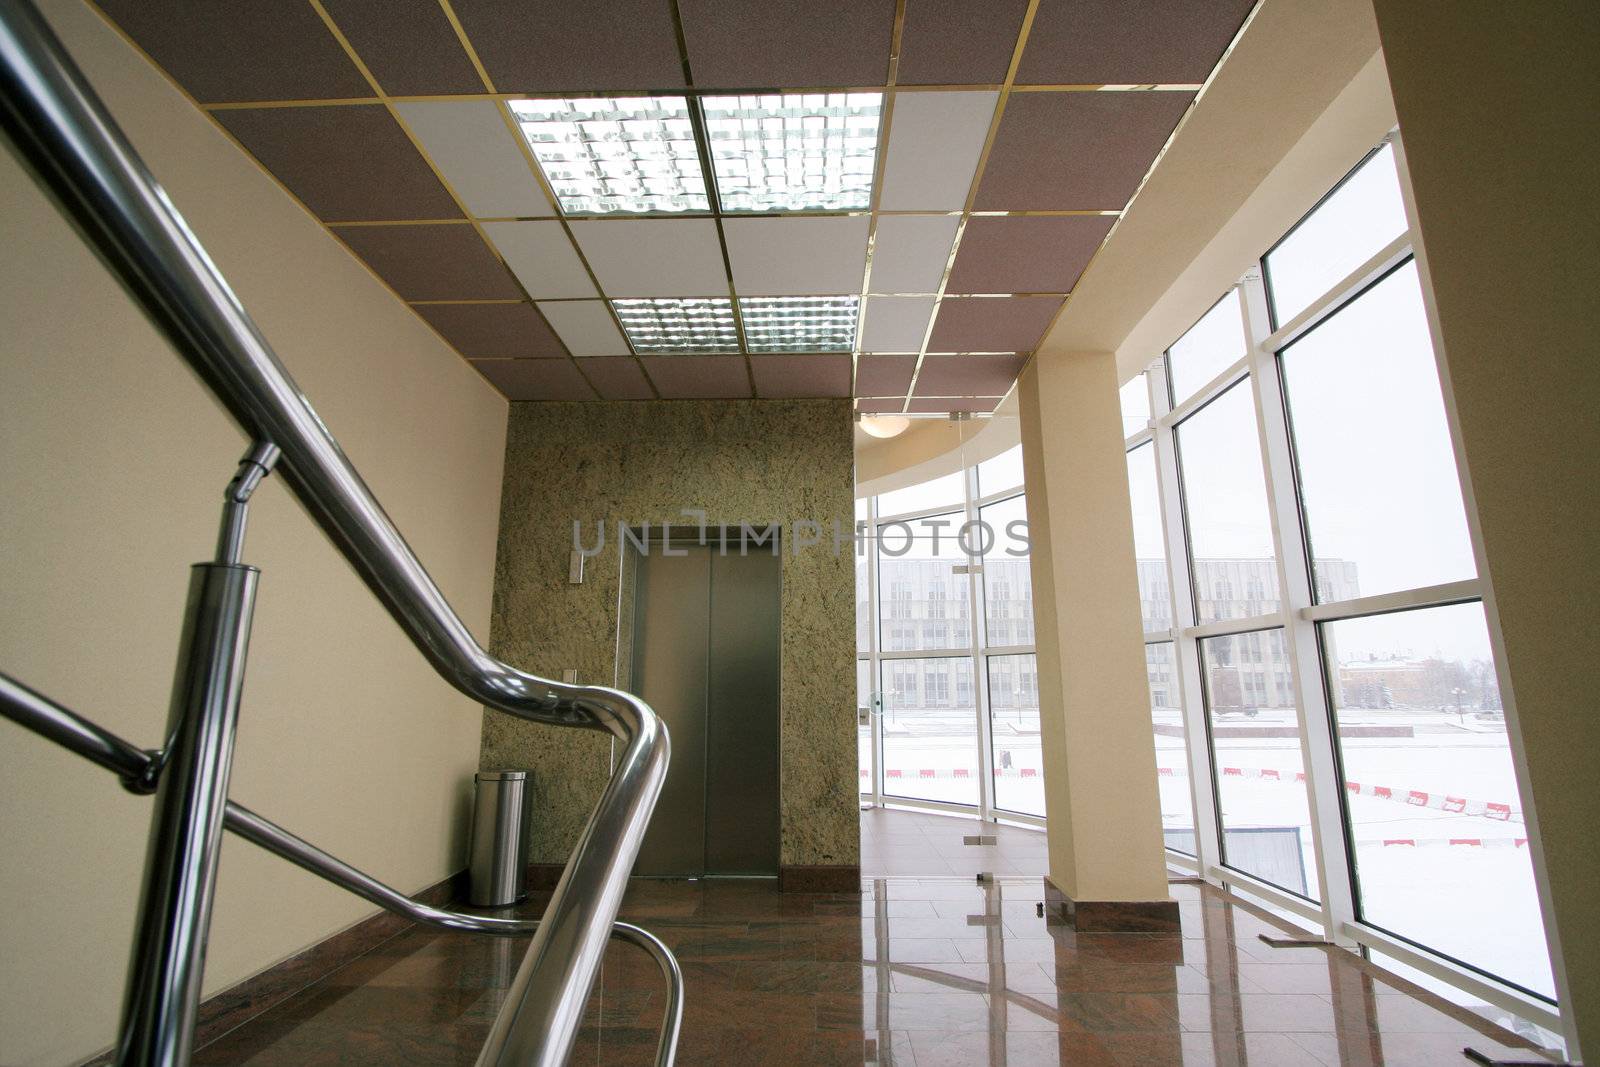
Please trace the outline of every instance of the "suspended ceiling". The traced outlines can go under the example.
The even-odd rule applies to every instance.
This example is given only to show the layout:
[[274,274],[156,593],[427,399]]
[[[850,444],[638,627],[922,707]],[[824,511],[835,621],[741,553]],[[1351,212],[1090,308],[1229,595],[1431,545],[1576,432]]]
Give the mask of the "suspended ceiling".
[[853,396],[862,412],[988,412],[1005,395],[1244,21],[1249,0],[992,0],[980,4],[953,0],[608,0],[563,4],[494,0],[270,0],[230,6],[197,0],[100,0],[100,10],[489,381],[512,400]]

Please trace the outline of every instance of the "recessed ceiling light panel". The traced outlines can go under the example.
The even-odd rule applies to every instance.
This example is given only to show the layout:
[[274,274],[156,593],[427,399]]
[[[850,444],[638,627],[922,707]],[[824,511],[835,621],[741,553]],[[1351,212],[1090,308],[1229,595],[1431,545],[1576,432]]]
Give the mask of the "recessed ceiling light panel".
[[849,352],[853,350],[857,328],[859,297],[854,295],[836,296],[754,297],[739,299],[748,350],[753,353],[774,352]]
[[513,100],[509,104],[564,214],[585,215],[707,212],[709,201],[686,99],[678,96]]
[[662,298],[658,299],[620,299],[611,301],[630,342],[638,353],[738,353],[740,349],[731,300],[724,298]]
[[870,205],[883,98],[882,93],[794,93],[705,97],[701,102],[721,209],[726,212],[782,212],[867,209]]

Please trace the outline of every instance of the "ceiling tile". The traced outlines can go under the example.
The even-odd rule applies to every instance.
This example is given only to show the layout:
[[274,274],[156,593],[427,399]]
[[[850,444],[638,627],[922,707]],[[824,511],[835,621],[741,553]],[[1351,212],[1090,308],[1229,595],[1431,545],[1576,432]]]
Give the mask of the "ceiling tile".
[[566,357],[566,351],[550,327],[533,307],[526,303],[512,304],[452,304],[415,306],[415,310],[465,357],[490,359]]
[[1110,217],[1015,217],[972,217],[966,227],[946,289],[948,293],[1070,292],[1116,220]]
[[597,295],[593,284],[560,223],[555,221],[485,222],[483,229],[531,297],[538,299],[591,298]]
[[588,379],[603,400],[648,400],[656,397],[637,360],[630,356],[609,356],[605,357],[591,357],[580,360],[578,364],[579,369]]
[[399,102],[394,106],[467,209],[476,217],[554,217],[556,212],[540,187],[531,164],[516,142],[518,135],[507,125],[496,102],[484,100]]
[[575,300],[555,302],[540,302],[538,307],[574,356],[605,356],[630,354],[630,350],[604,302],[600,300]]
[[1005,80],[1027,4],[1027,0],[990,0],[978,5],[966,0],[907,0],[897,84],[999,84]]
[[658,0],[609,0],[602,4],[558,3],[529,3],[524,0],[454,0],[453,8],[499,92],[580,92],[588,90],[649,90],[682,87],[685,83],[670,4]]
[[1010,297],[1006,298],[958,298],[942,300],[928,349],[937,352],[1032,352],[1063,301],[1056,297]]
[[869,220],[865,215],[843,217],[726,219],[723,225],[736,288],[739,296],[814,295],[860,293]]
[[986,355],[940,356],[931,355],[924,358],[915,387],[916,397],[1002,396],[1010,389],[1026,362],[1026,357],[1019,355]]
[[1203,4],[1190,0],[1040,0],[1016,79],[1018,84],[1196,84],[1204,81],[1241,25],[1255,0],[1209,0]]
[[847,354],[820,353],[796,355],[751,355],[751,365],[757,395],[766,398],[806,398],[849,397],[851,393],[851,357]]
[[386,93],[392,96],[479,93],[485,89],[437,0],[323,0],[323,5]]
[[338,227],[334,232],[405,300],[457,300],[514,299],[522,295],[503,266],[470,225],[461,224]]
[[458,207],[387,109],[380,105],[231,109],[212,114],[227,130],[317,216],[328,222],[461,218]]
[[991,412],[997,407],[1003,396],[990,397],[924,398],[912,397],[907,412],[917,414],[960,412]]
[[1184,92],[1134,92],[1048,92],[1014,93],[1009,98],[974,205],[977,210],[1102,210],[1124,208],[1195,94]]
[[895,11],[895,0],[770,0],[758,4],[744,0],[678,0],[694,84],[712,88],[804,88],[881,86],[886,83]]
[[862,352],[913,353],[920,352],[934,306],[935,297],[905,297],[871,296],[867,302],[860,348]]
[[991,122],[998,94],[986,92],[929,92],[896,94],[892,117],[879,207],[884,210],[946,211],[963,209]]
[[573,235],[606,295],[613,298],[654,297],[727,296],[728,281],[715,221],[707,219],[573,221],[569,224]]
[[579,401],[596,399],[594,391],[570,360],[537,359],[533,360],[499,360],[473,361],[473,365],[511,401]]
[[640,359],[663,399],[698,399],[749,398],[751,393],[744,355],[675,355],[644,358]]
[[856,394],[862,396],[903,396],[909,389],[918,357],[910,355],[863,355],[858,359],[856,371]]
[[99,7],[200,103],[371,97],[371,88],[309,3],[198,3],[193,0],[101,0]]
[[864,413],[899,413],[903,410],[905,403],[905,397],[897,398],[876,398],[858,399],[855,404],[858,411]]
[[877,225],[869,292],[875,293],[937,293],[960,220],[952,216],[880,216]]

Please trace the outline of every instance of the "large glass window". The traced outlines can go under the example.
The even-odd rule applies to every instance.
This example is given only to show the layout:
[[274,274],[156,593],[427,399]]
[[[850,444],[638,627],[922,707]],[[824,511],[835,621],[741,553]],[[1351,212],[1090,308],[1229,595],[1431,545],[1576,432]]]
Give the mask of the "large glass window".
[[1018,496],[980,508],[981,530],[992,531],[993,540],[982,557],[982,581],[985,592],[985,623],[988,645],[992,647],[1030,646],[1034,643],[1031,568],[1027,543],[1016,535],[1026,535],[1026,506],[1024,497]]
[[1024,481],[1024,475],[1021,444],[1018,444],[992,458],[977,464],[978,490],[980,495],[987,496],[1010,489],[1020,488]]
[[893,521],[879,525],[877,537],[881,650],[890,652],[957,649],[971,646],[970,585],[965,573],[971,562],[957,536],[965,520],[962,511],[908,521]]
[[964,656],[917,659],[887,659],[880,662],[883,712],[884,793],[900,797],[974,805],[979,802],[979,748],[972,658]]
[[994,775],[994,804],[997,808],[1044,817],[1043,760],[1037,678],[1036,655],[991,656],[987,658],[992,745],[995,754]]
[[1168,350],[1169,372],[1173,404],[1179,404],[1246,355],[1248,347],[1245,332],[1242,301],[1237,290],[1231,290]]
[[1248,381],[1236,384],[1188,418],[1176,429],[1195,608],[1199,623],[1257,616],[1279,611],[1277,566],[1254,408]]
[[1195,825],[1187,753],[1187,737],[1179,695],[1179,685],[1173,642],[1153,642],[1145,645],[1148,684],[1157,762],[1157,769],[1164,842],[1167,848],[1192,856],[1195,852]]
[[1127,455],[1130,496],[1132,507],[1135,553],[1144,632],[1168,631],[1172,626],[1172,604],[1168,577],[1154,445],[1148,442],[1129,451]]
[[965,472],[956,472],[880,495],[877,499],[877,511],[880,516],[906,514],[944,507],[959,506],[965,498]]
[[1147,373],[1141,372],[1121,387],[1119,394],[1124,433],[1124,437],[1130,437],[1145,429],[1148,424],[1151,413],[1149,399]]
[[869,717],[866,722],[858,722],[858,767],[860,792],[871,793],[873,789],[871,778],[873,759],[872,747],[873,741],[871,720],[873,693],[871,681],[871,659],[862,658],[857,660],[857,702],[858,716],[861,709],[867,709]]

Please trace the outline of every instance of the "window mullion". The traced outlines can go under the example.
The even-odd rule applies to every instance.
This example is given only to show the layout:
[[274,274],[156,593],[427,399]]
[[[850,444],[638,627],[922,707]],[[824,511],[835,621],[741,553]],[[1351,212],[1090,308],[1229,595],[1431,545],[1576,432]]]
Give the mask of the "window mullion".
[[[994,816],[993,745],[987,662],[984,650],[987,640],[986,599],[983,595],[983,557],[968,557],[970,640],[973,669],[973,688],[975,711],[978,718],[979,764],[979,811],[981,819],[992,820]],[[979,489],[976,464],[965,467],[965,522],[970,523],[979,519],[977,500]]]
[[1243,284],[1246,326],[1251,344],[1251,386],[1253,391],[1277,564],[1285,642],[1289,652],[1309,801],[1325,932],[1330,939],[1351,946],[1344,924],[1355,921],[1356,909],[1344,822],[1341,776],[1338,767],[1316,627],[1300,614],[1313,603],[1311,574],[1291,452],[1287,418],[1275,354],[1263,346],[1271,332],[1265,289],[1259,267],[1246,275]]

